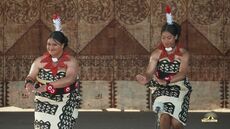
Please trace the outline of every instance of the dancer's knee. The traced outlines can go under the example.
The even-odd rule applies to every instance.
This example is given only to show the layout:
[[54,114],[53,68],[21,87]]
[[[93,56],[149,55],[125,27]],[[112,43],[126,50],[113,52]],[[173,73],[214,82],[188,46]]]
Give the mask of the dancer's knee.
[[174,118],[173,117],[171,122],[173,129],[183,129],[183,127],[182,123],[181,123],[177,120]]
[[161,115],[160,120],[163,121],[170,121],[171,117],[170,115],[164,113],[162,114]]

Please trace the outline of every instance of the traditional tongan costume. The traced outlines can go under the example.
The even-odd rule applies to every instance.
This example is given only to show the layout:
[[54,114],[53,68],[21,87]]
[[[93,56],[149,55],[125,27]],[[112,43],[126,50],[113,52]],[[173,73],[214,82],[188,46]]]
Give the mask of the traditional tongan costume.
[[[78,117],[78,112],[77,108],[79,107],[80,98],[79,89],[79,82],[76,78],[76,81],[72,85],[66,86],[63,88],[59,88],[47,87],[47,91],[45,92],[40,93],[36,92],[34,102],[35,100],[35,115],[34,128],[37,129],[73,129],[75,125],[77,117]],[[41,63],[45,63],[45,67],[40,69],[38,75],[36,79],[37,81],[36,85],[38,88],[40,84],[45,84],[58,80],[66,76],[66,71],[62,69],[66,69],[66,64],[63,62],[69,60],[69,56],[67,53],[63,53],[63,54],[59,60],[57,65],[55,67],[52,63],[51,57],[48,53],[43,56],[44,57],[41,61]]]
[[[187,77],[186,77],[182,80],[174,83],[170,83],[166,86],[158,84],[156,81],[152,80],[146,84],[149,88],[154,88],[155,90],[152,94],[153,99],[154,101],[153,106],[153,110],[155,110],[157,106],[161,108],[160,113],[166,113],[173,117],[179,121],[184,125],[186,124],[188,113],[190,96],[192,89]],[[178,55],[176,56],[181,56],[181,54],[179,50],[180,49],[179,45],[176,49],[175,52],[169,55],[168,55],[163,46],[161,44],[160,48],[162,51],[159,61],[158,60],[156,71],[156,75],[161,79],[168,78],[171,76],[175,75],[179,70],[181,61],[174,56]]]

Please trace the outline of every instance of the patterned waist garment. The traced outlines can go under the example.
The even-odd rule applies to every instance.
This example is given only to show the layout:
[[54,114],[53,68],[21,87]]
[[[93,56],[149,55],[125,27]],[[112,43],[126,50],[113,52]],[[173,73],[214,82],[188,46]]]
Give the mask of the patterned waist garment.
[[[156,82],[157,81],[152,80],[146,84],[149,88],[153,88],[154,89],[152,93],[153,105],[153,109],[154,111],[159,110],[159,114],[164,113],[166,113],[176,119],[184,125],[186,125],[186,124],[188,113],[190,96],[192,89],[187,77],[186,78],[180,81],[174,83],[170,83],[166,86],[161,85]],[[164,78],[164,77],[169,75],[173,76],[174,75],[179,71],[180,63],[178,60],[170,61],[167,59],[163,59],[158,62],[157,68],[160,78]]]
[[[39,93],[35,93],[35,100],[34,98],[35,106],[35,112],[34,117],[35,115],[34,128],[37,129],[73,129],[75,125],[77,117],[78,117],[78,109],[80,102],[80,96],[78,88],[79,88],[79,83],[77,80],[75,83],[69,86],[62,88],[54,89],[58,91],[53,94],[52,94],[48,92]],[[65,72],[59,72],[54,76],[52,75],[50,71],[47,71],[41,68],[37,77],[37,84],[41,83],[44,84],[44,82],[48,80],[50,81],[54,81],[63,77],[65,77]]]

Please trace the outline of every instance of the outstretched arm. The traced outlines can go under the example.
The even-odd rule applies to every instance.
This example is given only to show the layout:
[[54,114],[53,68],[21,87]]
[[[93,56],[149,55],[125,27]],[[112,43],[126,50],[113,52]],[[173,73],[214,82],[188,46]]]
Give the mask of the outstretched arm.
[[144,74],[138,74],[136,77],[136,78],[139,83],[144,85],[145,84],[151,80],[154,76],[154,74],[156,67],[161,51],[158,49],[156,49],[156,50],[152,52],[151,57],[150,55],[149,63],[146,70]]

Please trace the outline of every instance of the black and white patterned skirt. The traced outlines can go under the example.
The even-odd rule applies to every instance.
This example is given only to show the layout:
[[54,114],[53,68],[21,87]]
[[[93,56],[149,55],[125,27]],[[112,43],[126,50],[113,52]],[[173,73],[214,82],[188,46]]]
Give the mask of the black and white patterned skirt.
[[37,129],[73,129],[75,125],[76,121],[78,117],[78,109],[80,102],[80,95],[78,89],[76,89],[71,92],[66,94],[56,95],[52,95],[48,93],[36,93],[35,96],[35,112],[34,117],[35,115],[34,128]]
[[[167,86],[162,86],[158,84],[156,84],[153,80],[151,85],[149,82],[148,86],[151,87],[149,88],[154,87],[154,92],[152,93],[152,97],[154,101],[153,104],[153,110],[156,111],[157,107],[160,108],[159,115],[162,113],[164,113],[168,114],[179,121],[180,122],[184,125],[186,125],[189,107],[190,95],[192,91],[191,85],[190,84],[187,79],[174,83],[171,83]],[[158,85],[157,86],[157,87],[154,86]]]

